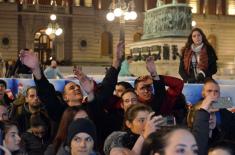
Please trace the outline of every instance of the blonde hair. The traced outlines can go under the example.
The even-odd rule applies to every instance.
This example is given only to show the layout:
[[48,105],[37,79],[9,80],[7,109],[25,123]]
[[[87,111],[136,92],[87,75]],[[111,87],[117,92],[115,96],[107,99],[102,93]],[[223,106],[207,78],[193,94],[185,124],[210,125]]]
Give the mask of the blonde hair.
[[196,111],[200,109],[202,102],[201,100],[200,102],[199,102],[194,105],[190,107],[189,108],[187,116],[187,124],[189,128],[192,128],[193,126],[194,119]]

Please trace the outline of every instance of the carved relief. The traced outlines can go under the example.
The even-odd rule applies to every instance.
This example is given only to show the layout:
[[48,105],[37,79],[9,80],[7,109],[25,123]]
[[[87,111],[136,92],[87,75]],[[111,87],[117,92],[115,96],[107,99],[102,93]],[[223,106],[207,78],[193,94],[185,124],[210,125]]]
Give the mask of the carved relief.
[[191,30],[191,25],[192,17],[191,8],[186,4],[178,4],[172,5],[174,4],[167,4],[169,5],[164,5],[164,7],[160,7],[158,8],[152,9],[145,13],[144,26],[144,35],[141,39],[148,39],[161,37],[170,36],[188,36]]

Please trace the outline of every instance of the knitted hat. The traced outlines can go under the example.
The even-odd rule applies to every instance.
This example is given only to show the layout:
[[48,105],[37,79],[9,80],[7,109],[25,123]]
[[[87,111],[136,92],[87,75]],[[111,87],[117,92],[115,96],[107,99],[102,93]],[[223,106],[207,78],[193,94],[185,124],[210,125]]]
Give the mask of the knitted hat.
[[125,132],[119,131],[115,131],[111,133],[106,139],[104,143],[103,152],[104,150],[105,155],[109,155],[111,150],[113,149],[111,148],[120,147],[125,147],[125,144],[124,139],[126,138],[124,138],[127,133]]
[[2,84],[6,87],[4,88],[7,88],[7,84],[6,81],[5,81],[1,79],[0,80],[0,84]]
[[67,136],[66,143],[69,147],[73,138],[76,134],[84,132],[85,133],[86,133],[91,136],[94,141],[94,144],[96,144],[96,128],[93,122],[88,119],[84,118],[81,118],[77,119],[71,122],[71,124],[69,126]]

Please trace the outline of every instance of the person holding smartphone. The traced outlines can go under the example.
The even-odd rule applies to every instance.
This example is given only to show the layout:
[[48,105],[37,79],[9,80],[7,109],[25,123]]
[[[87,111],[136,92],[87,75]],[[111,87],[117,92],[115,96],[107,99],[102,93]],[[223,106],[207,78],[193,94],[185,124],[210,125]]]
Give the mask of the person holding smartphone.
[[[13,70],[11,74],[9,75],[12,76],[21,78],[32,79],[32,72],[30,68],[25,65],[21,62],[20,58],[20,56],[17,60]],[[24,52],[25,51],[29,51],[31,50],[24,48],[26,49],[23,49],[19,52],[20,54]]]
[[212,108],[212,104],[217,101],[220,97],[220,88],[218,84],[215,80],[211,79],[206,79],[206,80],[203,87],[202,93],[203,99],[192,107],[188,114],[187,123],[188,121],[188,126],[191,127],[197,141],[199,148],[199,153],[200,155],[207,154],[207,150],[212,144],[221,140],[228,140],[235,141],[235,132],[234,134],[235,126],[235,115],[231,112],[228,110],[223,108],[219,109],[216,109]]

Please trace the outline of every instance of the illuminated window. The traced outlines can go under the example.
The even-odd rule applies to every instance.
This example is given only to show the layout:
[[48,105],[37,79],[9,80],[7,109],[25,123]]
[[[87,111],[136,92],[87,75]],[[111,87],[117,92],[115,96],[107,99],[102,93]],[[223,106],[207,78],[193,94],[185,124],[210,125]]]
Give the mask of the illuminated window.
[[198,13],[197,10],[198,10],[197,7],[198,7],[197,2],[199,0],[189,0],[188,3],[191,8],[192,6],[192,13]]
[[228,15],[235,15],[235,1],[233,0],[228,0]]

